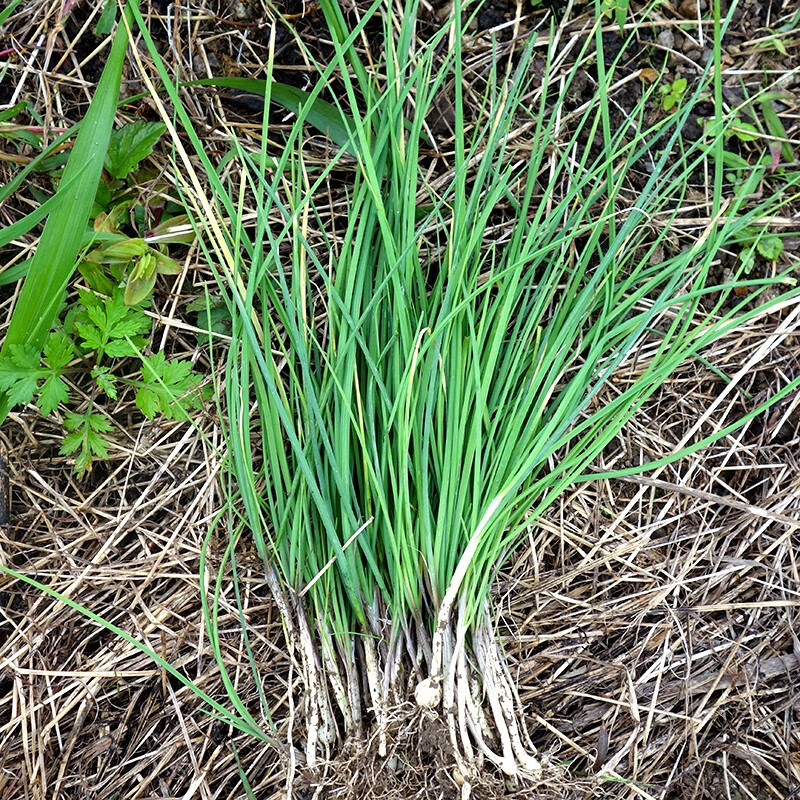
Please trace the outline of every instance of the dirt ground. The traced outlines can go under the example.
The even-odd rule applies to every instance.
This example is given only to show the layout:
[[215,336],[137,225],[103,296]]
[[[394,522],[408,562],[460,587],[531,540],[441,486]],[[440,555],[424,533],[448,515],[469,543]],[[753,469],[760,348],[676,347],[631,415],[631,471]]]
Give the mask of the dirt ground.
[[[514,784],[492,772],[472,791],[475,798],[657,798],[665,800],[761,800],[800,797],[800,418],[800,396],[703,451],[641,477],[583,484],[567,492],[512,555],[492,591],[499,629],[535,743],[548,764],[540,784]],[[203,712],[195,696],[141,652],[55,599],[0,576],[0,800],[127,800],[244,798],[243,772],[252,796],[264,800],[290,795],[296,798],[457,798],[458,792],[440,723],[409,704],[395,710],[388,759],[378,758],[372,741],[346,743],[315,771],[304,770],[295,749],[254,741]],[[115,446],[109,459],[80,482],[60,451],[61,425],[25,408],[11,413],[1,430],[10,484],[10,519],[0,522],[0,562],[45,583],[144,642],[208,694],[224,703],[227,695],[203,625],[201,599],[209,580],[198,576],[200,550],[222,501],[217,450],[223,436],[213,407],[197,417],[197,430],[179,422],[146,421],[124,395],[115,412]],[[782,317],[779,311],[717,345],[715,365],[729,376],[743,370],[739,391],[715,407],[721,381],[698,362],[684,366],[602,455],[597,470],[659,458],[742,414],[800,370],[800,334],[795,330],[760,354],[765,332]],[[81,118],[100,73],[107,39],[93,33],[98,9],[90,2],[32,0],[6,24],[0,43],[7,68],[0,84],[0,104],[30,102],[30,116],[56,131]],[[223,585],[219,626],[230,679],[253,710],[266,695],[281,743],[303,738],[298,708],[301,682],[255,554],[243,538],[236,559],[250,641],[243,642],[229,573]],[[192,3],[143,2],[167,63],[185,77],[262,76],[272,18],[267,5],[246,0],[202,0]],[[773,87],[788,139],[800,153],[800,8],[796,0],[739,2],[723,44],[725,98],[730,104],[757,88]],[[622,120],[643,91],[639,71],[665,66],[664,81],[696,77],[711,54],[706,0],[663,1],[653,10],[632,2],[628,20],[637,36],[621,57],[620,78],[634,76],[614,92],[613,118]],[[586,36],[594,19],[591,5],[487,0],[471,33],[475,50],[512,34],[516,14],[543,37],[554,19],[566,43]],[[156,297],[159,342],[210,374],[225,363],[196,339],[187,307],[212,277],[199,262],[178,292]],[[257,97],[199,88],[185,94],[186,106],[206,130],[210,150],[226,127],[248,142],[261,130]],[[329,52],[316,4],[291,0],[280,8],[315,55],[324,61]],[[313,74],[295,38],[278,24],[276,78],[303,88]],[[45,175],[39,175],[0,207],[3,225],[21,217],[53,189]],[[776,223],[789,233],[782,263],[797,264],[800,253],[800,203],[794,198]],[[6,182],[29,154],[0,137],[0,180]],[[120,112],[127,119],[158,119],[147,97]],[[35,246],[38,228],[21,245],[0,249],[0,266]],[[604,35],[606,59],[616,58],[623,42],[610,22]],[[593,89],[596,73],[588,68],[575,87],[575,106]],[[125,97],[145,90],[139,74],[129,65],[123,83]],[[17,291],[13,284],[0,287],[5,326]],[[212,568],[219,565],[225,545],[212,536],[209,551]],[[256,687],[248,667],[248,646],[266,682]],[[702,104],[685,135],[700,136]],[[319,135],[310,144],[323,159],[328,145]],[[427,6],[429,26],[446,9]],[[166,149],[153,164],[168,173]],[[746,158],[756,144],[733,144]],[[285,121],[275,109],[275,131]]]

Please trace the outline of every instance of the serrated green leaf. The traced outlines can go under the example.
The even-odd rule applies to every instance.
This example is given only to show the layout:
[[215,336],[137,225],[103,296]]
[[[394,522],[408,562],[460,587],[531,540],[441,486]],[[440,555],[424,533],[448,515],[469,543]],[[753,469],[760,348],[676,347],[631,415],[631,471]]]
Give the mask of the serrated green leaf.
[[85,416],[74,412],[68,412],[64,415],[64,419],[63,423],[65,428],[70,431],[76,431],[84,424]]
[[43,359],[45,364],[53,370],[58,371],[63,371],[71,361],[74,355],[74,349],[72,343],[69,338],[60,332],[52,332],[45,343]]
[[134,356],[137,354],[135,348],[124,339],[112,339],[105,344],[104,349],[105,354],[113,358],[124,358]]
[[7,392],[7,398],[10,407],[27,404],[32,401],[37,389],[39,379],[44,376],[45,372],[41,367],[37,355],[29,348],[22,345],[13,345],[5,355],[0,358],[0,390]]
[[187,409],[200,407],[203,400],[202,395],[197,390],[198,385],[202,380],[200,376],[193,374],[191,362],[177,359],[168,361],[162,351],[143,359],[142,370],[143,386],[137,391],[136,404],[148,418],[154,417],[159,410],[167,419],[185,418]]
[[103,346],[103,338],[101,332],[93,325],[76,321],[75,327],[85,347],[91,350],[101,350]]
[[129,309],[125,317],[118,320],[108,334],[115,338],[133,337],[150,329],[151,323],[148,317],[139,311]]
[[151,388],[143,387],[136,391],[135,404],[147,419],[153,419],[157,414],[159,410],[159,397]]
[[80,288],[78,291],[80,305],[87,309],[93,307],[103,307],[103,298],[92,292]]
[[123,179],[138,167],[141,161],[150,155],[159,139],[166,130],[166,126],[159,122],[147,122],[142,120],[126,124],[112,132],[107,154],[104,165],[109,174],[116,179]]
[[112,428],[111,424],[103,415],[95,413],[80,414],[75,412],[68,412],[65,416],[64,425],[70,432],[65,437],[59,452],[63,455],[70,455],[77,452],[74,469],[77,475],[81,477],[90,470],[95,458],[108,459],[107,443],[102,434],[110,432]]
[[24,345],[11,345],[9,352],[9,361],[16,368],[23,371],[37,370],[39,367],[39,358],[34,350]]
[[36,391],[38,382],[36,376],[26,376],[19,379],[7,389],[8,395],[8,400],[11,407],[19,405],[26,405],[32,401]]
[[87,424],[91,430],[103,433],[107,433],[111,431],[113,427],[108,418],[102,414],[96,413],[92,413],[88,415]]
[[44,415],[48,415],[55,411],[61,403],[67,403],[69,396],[68,385],[57,375],[52,373],[45,381],[38,393],[37,405]]
[[101,391],[113,400],[118,399],[118,394],[113,375],[108,367],[100,366],[96,366],[92,369],[91,374]]
[[108,459],[108,450],[105,442],[101,435],[93,430],[89,429],[86,435],[86,444],[88,448],[94,456],[104,459]]
[[125,319],[129,312],[128,308],[125,306],[122,293],[115,291],[110,298],[106,298],[104,302],[104,309],[106,317],[106,323],[103,329],[106,335],[113,335],[113,331],[120,322]]
[[83,443],[83,434],[79,429],[65,435],[58,453],[62,455],[69,455],[75,452]]
[[105,306],[95,306],[87,307],[86,311],[86,315],[93,325],[98,329],[101,334],[106,332],[108,328],[108,321]]
[[163,380],[168,385],[179,385],[186,381],[191,373],[192,367],[191,362],[183,360],[171,360],[165,364],[163,372]]

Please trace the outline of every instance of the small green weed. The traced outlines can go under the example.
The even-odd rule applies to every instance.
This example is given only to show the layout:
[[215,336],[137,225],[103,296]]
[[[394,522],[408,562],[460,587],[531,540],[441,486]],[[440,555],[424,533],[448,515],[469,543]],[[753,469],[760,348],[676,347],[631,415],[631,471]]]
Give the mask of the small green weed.
[[613,17],[618,26],[621,34],[627,21],[630,3],[630,0],[600,0],[600,12],[601,16]]
[[[786,94],[778,91],[770,91],[746,100],[737,110],[732,122],[722,133],[726,144],[721,156],[727,181],[732,185],[734,194],[738,196],[743,191],[755,169],[759,169],[762,175],[770,175],[779,181],[784,174],[786,165],[794,163],[796,159],[789,139],[775,106],[775,102],[787,99]],[[712,137],[716,134],[715,125],[712,121],[706,128],[706,134]]]
[[758,257],[773,263],[778,261],[785,248],[781,237],[776,234],[767,233],[766,229],[760,230],[753,228],[745,228],[742,242],[743,248],[740,253],[740,261],[745,274],[749,274],[752,270]]
[[[10,407],[34,403],[44,416],[56,415],[61,408],[66,432],[60,453],[75,456],[74,470],[80,478],[90,471],[95,461],[108,459],[112,423],[103,411],[105,401],[118,401],[121,384],[135,389],[135,405],[149,420],[161,413],[166,419],[186,418],[188,410],[200,407],[207,395],[189,360],[169,359],[162,352],[143,356],[153,324],[146,312],[158,275],[176,275],[182,267],[168,255],[166,244],[187,241],[186,232],[173,233],[186,218],[165,214],[166,205],[157,207],[157,215],[164,218],[143,237],[124,232],[134,225],[148,226],[148,210],[129,196],[137,181],[132,178],[165,130],[161,123],[134,122],[113,130],[93,208],[94,240],[77,268],[85,283],[72,303],[63,303],[41,353],[31,344],[11,344],[0,358],[0,390],[6,393]],[[139,360],[138,370],[130,377],[130,359]],[[89,403],[81,402],[88,395]]]
[[670,112],[674,110],[679,106],[688,86],[686,78],[679,78],[671,83],[660,87],[659,92],[661,98],[660,103],[662,110],[666,112]]
[[[59,327],[48,335],[41,357],[26,345],[16,345],[0,358],[0,389],[6,392],[11,406],[25,405],[33,401],[44,416],[55,415],[59,408],[66,407],[62,422],[67,431],[60,452],[64,455],[75,455],[74,470],[80,478],[91,470],[94,461],[107,459],[112,424],[104,413],[101,398],[117,401],[121,384],[135,388],[135,405],[149,420],[161,413],[167,419],[185,419],[189,410],[198,409],[207,398],[200,376],[192,372],[192,364],[188,360],[168,359],[162,351],[149,356],[141,354],[153,324],[143,309],[148,300],[134,306],[126,305],[123,288],[116,286],[107,297],[92,290],[79,290],[77,302],[66,309]],[[122,361],[131,358],[139,360],[138,377],[120,377]],[[81,404],[81,396],[67,379],[71,377],[89,379],[89,386],[80,387],[90,396],[89,404]]]

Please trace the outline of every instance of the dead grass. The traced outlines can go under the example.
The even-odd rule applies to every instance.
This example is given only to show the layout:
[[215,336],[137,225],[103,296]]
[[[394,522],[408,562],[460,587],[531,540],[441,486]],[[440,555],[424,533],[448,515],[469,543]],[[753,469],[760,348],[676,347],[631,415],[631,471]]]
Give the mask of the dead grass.
[[[769,415],[705,451],[643,477],[580,484],[535,525],[496,583],[495,598],[500,628],[536,741],[553,768],[540,787],[511,787],[492,774],[474,797],[633,798],[756,800],[790,797],[800,785],[800,675],[798,531],[800,527],[800,397],[795,394]],[[0,584],[0,800],[142,800],[146,798],[242,798],[234,749],[259,800],[286,796],[287,774],[298,798],[450,798],[458,792],[438,725],[409,706],[397,709],[388,764],[378,760],[368,742],[350,745],[314,774],[268,747],[248,740],[202,713],[194,697],[136,650],[50,598],[2,577]],[[98,612],[160,653],[209,694],[223,702],[226,695],[203,628],[198,563],[201,542],[222,501],[218,484],[220,431],[212,415],[197,420],[206,440],[183,425],[144,423],[128,403],[114,413],[121,433],[112,461],[78,484],[58,451],[59,427],[26,411],[10,416],[3,433],[12,481],[12,522],[0,535],[0,559]],[[653,460],[741,415],[800,369],[800,333],[795,325],[770,351],[756,357],[778,318],[760,320],[715,347],[713,362],[730,376],[742,372],[737,388],[714,406],[725,384],[698,363],[685,366],[606,451],[598,471]],[[0,91],[0,103],[29,100],[51,131],[68,126],[85,110],[106,42],[91,35],[100,4],[74,8],[65,25],[58,22],[64,6],[35,0],[9,27],[7,45],[18,48]],[[186,77],[240,74],[259,78],[265,51],[267,10],[261,5],[208,3],[199,8],[151,5],[150,22],[164,43],[165,59]],[[243,545],[237,559],[252,644],[281,740],[302,739],[302,721],[293,717],[300,683],[256,559]],[[778,54],[758,46],[778,9],[744,2],[738,27],[727,44],[727,86],[776,80],[792,96],[783,119],[791,138],[798,140],[797,77],[787,80]],[[253,143],[260,127],[251,101],[199,90],[183,98],[212,149],[225,150],[225,128]],[[159,301],[157,342],[199,358],[183,299],[209,278],[192,255],[190,276]],[[223,596],[224,657],[239,691],[256,714],[259,696],[248,671],[229,574]],[[308,69],[286,30],[278,45],[279,79],[302,85]],[[681,236],[696,237],[708,222],[707,187],[697,185]],[[575,11],[560,28],[565,69],[588,16]],[[667,6],[641,26],[641,43],[677,26],[681,17]],[[26,186],[0,209],[6,223],[20,217],[35,201]],[[299,4],[285,8],[310,41],[315,8]],[[2,253],[8,266],[27,255],[37,240],[34,234]],[[617,87],[615,112],[624,115],[626,93],[638,86],[638,76]],[[3,179],[30,155],[7,147]],[[675,75],[692,68],[694,50],[681,51],[671,67]],[[646,65],[644,44],[629,60],[629,76]],[[128,96],[144,88],[132,67],[124,87]],[[123,114],[152,117],[147,99]],[[796,202],[779,223],[797,229]],[[316,137],[307,145],[322,161],[325,143]],[[499,2],[494,7],[513,22],[515,7]],[[478,76],[483,55],[478,41],[471,65]],[[171,165],[162,159],[159,178],[169,186]],[[793,58],[799,54],[797,38],[783,40]],[[785,2],[779,14],[790,15],[797,4]],[[6,315],[14,293],[3,292]]]

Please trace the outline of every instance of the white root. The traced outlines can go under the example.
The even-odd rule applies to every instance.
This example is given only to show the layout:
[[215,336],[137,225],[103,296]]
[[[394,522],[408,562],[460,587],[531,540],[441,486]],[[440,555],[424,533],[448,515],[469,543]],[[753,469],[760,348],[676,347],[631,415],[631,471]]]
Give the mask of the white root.
[[[386,640],[374,607],[371,621],[374,635],[361,638],[364,671],[360,680],[354,642],[347,652],[337,653],[320,625],[322,653],[317,649],[300,602],[294,603],[291,613],[274,574],[267,577],[285,622],[288,638],[299,653],[305,687],[304,707],[307,726],[306,761],[311,768],[318,763],[320,747],[330,745],[338,733],[331,706],[331,696],[342,714],[346,733],[362,733],[362,688],[368,691],[376,724],[379,755],[386,758],[389,709],[399,698],[400,665],[406,653],[414,658],[417,677],[423,660],[428,661],[428,678],[417,682],[414,692],[418,705],[431,710],[439,708],[448,730],[455,762],[453,774],[465,799],[471,795],[471,781],[485,758],[509,776],[541,774],[541,765],[522,719],[522,707],[512,677],[495,637],[488,609],[471,637],[471,649],[476,661],[470,665],[466,642],[468,629],[466,603],[458,591],[465,578],[469,557],[500,501],[497,497],[484,515],[456,569],[439,610],[435,631],[431,640],[417,619],[417,637],[412,637],[406,626]],[[459,600],[457,620],[453,620],[453,607]]]
[[[482,757],[486,757],[510,777],[517,777],[522,772],[529,775],[539,775],[542,769],[524,724],[520,724],[522,708],[510,674],[497,644],[488,611],[484,611],[484,618],[473,636],[473,646],[482,681],[483,698],[491,710],[491,725],[487,726],[482,701],[476,700],[470,685],[470,676],[465,654],[466,614],[463,596],[460,601],[458,620],[454,642],[451,624],[452,608],[466,570],[460,570],[462,559],[440,607],[433,643],[433,654],[430,676],[417,685],[415,695],[418,705],[432,709],[440,704],[456,758],[458,773],[466,777],[474,771],[475,763],[474,743]],[[500,744],[501,754],[495,753],[486,743],[488,726],[492,728]],[[471,546],[484,527],[492,511],[492,504],[470,540]]]
[[439,684],[442,675],[444,638],[450,633],[450,618],[459,590],[477,550],[484,532],[491,519],[505,498],[505,493],[501,493],[491,501],[470,539],[454,571],[453,575],[441,602],[437,616],[437,623],[433,638],[430,676],[429,680],[434,684]]
[[492,713],[492,720],[502,747],[502,757],[499,765],[503,772],[510,776],[516,776],[518,769],[511,738],[504,713],[497,690],[493,664],[490,659],[486,658],[481,646],[478,633],[475,635],[475,650],[482,675],[484,692],[489,702]]
[[465,759],[467,763],[473,770],[481,765],[476,763],[475,753],[471,742],[467,725],[467,697],[469,693],[468,682],[469,676],[465,652],[462,648],[458,656],[458,693],[457,697],[458,721],[459,732]]
[[509,757],[509,746],[516,769],[508,775],[517,775],[516,765],[520,766],[526,773],[537,774],[541,773],[541,764],[537,758],[529,752],[523,743],[518,720],[522,716],[517,695],[503,668],[503,662],[487,612],[484,624],[478,627],[474,640],[476,654],[482,662],[484,683],[494,715],[494,722],[500,734],[505,758]]

